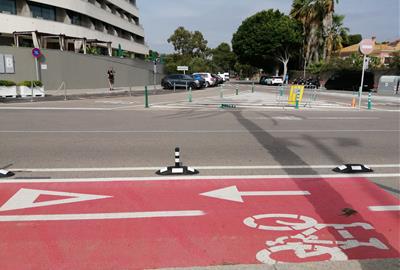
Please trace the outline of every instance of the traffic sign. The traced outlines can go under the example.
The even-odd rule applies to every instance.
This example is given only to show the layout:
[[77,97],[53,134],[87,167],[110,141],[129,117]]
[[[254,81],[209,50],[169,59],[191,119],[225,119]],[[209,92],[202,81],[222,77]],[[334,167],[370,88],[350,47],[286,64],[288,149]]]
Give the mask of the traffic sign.
[[187,66],[177,66],[177,71],[188,71],[189,69],[189,67]]
[[400,201],[363,178],[347,178],[343,179],[287,179],[187,180],[177,179],[142,181],[130,180],[88,180],[52,183],[48,181],[31,183],[18,180],[1,183],[0,206],[0,241],[6,248],[1,249],[0,260],[4,269],[25,269],[27,264],[33,269],[131,269],[145,269],[220,265],[227,264],[271,264],[286,262],[388,258],[399,258],[400,244],[397,226],[400,220]]
[[360,42],[360,46],[359,48],[361,53],[365,55],[369,55],[370,54],[374,51],[375,41],[371,39],[364,39]]
[[364,80],[365,70],[368,69],[368,64],[367,55],[371,54],[374,50],[375,45],[375,41],[371,39],[365,39],[360,42],[359,47],[360,52],[364,55],[363,60],[363,66],[362,71],[361,84],[359,90],[359,109],[361,109],[362,99],[362,94],[364,86]]
[[32,50],[32,54],[34,58],[39,58],[42,54],[40,49],[38,48],[33,48]]

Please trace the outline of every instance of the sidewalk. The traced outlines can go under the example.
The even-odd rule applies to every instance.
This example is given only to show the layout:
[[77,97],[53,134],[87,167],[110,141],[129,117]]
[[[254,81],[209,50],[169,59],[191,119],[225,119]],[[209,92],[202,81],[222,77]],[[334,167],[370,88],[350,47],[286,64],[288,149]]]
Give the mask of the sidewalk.
[[[117,94],[133,92],[143,92],[145,88],[145,86],[135,86],[131,87],[117,87],[111,91],[110,90],[109,88],[86,89],[69,89],[63,90],[65,89],[53,90],[46,90],[46,96],[65,96],[65,93],[67,96],[86,95],[95,95],[104,94],[117,93]],[[161,85],[149,85],[148,88],[149,91],[162,89]]]
[[271,265],[249,265],[227,266],[204,267],[182,268],[170,268],[170,270],[174,269],[207,270],[274,270],[382,270],[380,269],[389,270],[400,270],[400,261],[397,257],[397,259],[371,260],[359,260],[347,261],[325,262],[310,263],[292,264],[278,264],[270,266]]
[[[322,89],[317,93],[320,95],[330,96],[339,97],[349,97],[356,96],[358,99],[358,92],[347,91],[331,90]],[[381,94],[373,92],[372,91],[372,96],[374,100],[379,101],[400,102],[400,95]],[[364,91],[363,94],[363,98],[368,98],[369,92]]]
[[[35,97],[34,100],[37,101],[48,101],[71,100],[75,100],[84,98],[86,99],[103,97],[107,97],[136,96],[143,96],[144,94],[145,86],[137,86],[133,87],[118,87],[111,91],[109,88],[87,89],[70,89],[48,90],[45,91],[46,97]],[[0,99],[0,102],[7,103],[19,103],[28,102],[32,99],[29,97],[25,98],[8,98]],[[161,85],[149,85],[148,90],[149,94],[160,94],[163,92],[157,92],[162,89]]]

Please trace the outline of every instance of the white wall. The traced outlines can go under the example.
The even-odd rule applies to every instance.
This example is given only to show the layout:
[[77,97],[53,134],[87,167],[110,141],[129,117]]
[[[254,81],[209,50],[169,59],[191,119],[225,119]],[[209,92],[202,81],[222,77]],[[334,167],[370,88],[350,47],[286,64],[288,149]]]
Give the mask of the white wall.
[[131,41],[104,33],[84,27],[46,20],[20,16],[4,14],[0,14],[0,33],[6,33],[11,34],[16,31],[37,31],[56,35],[63,34],[67,36],[91,39],[97,39],[103,41],[112,41],[112,48],[118,48],[118,44],[121,44],[122,49],[140,54],[149,54],[149,48],[145,45]]
[[[137,25],[121,18],[121,17],[111,13],[86,1],[82,0],[67,0],[69,1],[61,0],[32,0],[35,2],[70,10],[86,15],[122,29],[136,34],[140,36],[144,37],[144,29]],[[124,1],[118,0],[120,1],[114,0],[116,2],[124,2],[128,5],[133,7],[133,6]],[[139,15],[134,15],[137,17]]]

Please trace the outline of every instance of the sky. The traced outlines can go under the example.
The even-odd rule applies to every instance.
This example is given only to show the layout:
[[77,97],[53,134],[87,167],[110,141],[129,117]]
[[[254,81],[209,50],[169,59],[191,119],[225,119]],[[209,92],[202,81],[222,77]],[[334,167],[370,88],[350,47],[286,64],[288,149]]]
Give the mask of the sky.
[[[209,48],[214,48],[222,42],[226,42],[230,44],[232,37],[244,19],[264,9],[278,9],[286,14],[290,11],[292,0],[138,0],[137,3],[139,8],[141,24],[144,26],[146,42],[151,49],[163,53],[169,53],[173,51],[173,47],[166,41],[176,28],[182,26],[191,31],[200,30],[208,42]],[[400,0],[340,0],[336,8],[336,13],[345,15],[345,26],[350,28],[350,34],[362,34],[365,39],[376,35],[378,41],[393,41],[400,38]]]

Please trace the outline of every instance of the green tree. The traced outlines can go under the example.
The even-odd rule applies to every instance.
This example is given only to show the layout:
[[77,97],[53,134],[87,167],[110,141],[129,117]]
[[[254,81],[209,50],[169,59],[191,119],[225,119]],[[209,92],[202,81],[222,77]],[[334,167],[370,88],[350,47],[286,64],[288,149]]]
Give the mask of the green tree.
[[335,52],[340,51],[343,47],[343,42],[348,38],[349,28],[345,27],[344,26],[344,20],[345,16],[343,15],[338,15],[334,14],[333,19],[333,23],[332,27],[330,31],[330,35],[332,36],[332,46],[333,52]]
[[[355,53],[344,59],[339,57],[333,57],[328,61],[321,60],[320,62],[310,64],[308,70],[314,74],[318,74],[322,72],[331,71],[344,71],[348,70],[357,71],[361,71],[363,64],[363,56],[359,53]],[[369,57],[370,59],[369,65],[369,69],[379,69],[381,66],[380,59],[377,57]]]
[[322,59],[329,59],[333,50],[333,35],[332,31],[334,20],[335,3],[338,3],[338,0],[294,0],[292,7],[291,16],[300,22],[303,27],[303,36],[305,65],[307,66],[311,63],[318,63]]
[[204,55],[208,51],[207,42],[204,38],[202,33],[198,31],[191,32],[187,30],[183,27],[178,27],[168,40],[168,43],[172,43],[174,47],[175,52],[181,55],[200,56]]
[[349,35],[344,39],[342,44],[344,48],[352,45],[359,44],[362,40],[362,35],[360,34],[352,34],[354,35]]
[[217,71],[224,72],[229,71],[234,69],[234,66],[236,62],[236,57],[235,53],[233,53],[229,44],[225,43],[221,43],[220,45],[211,51],[212,55],[212,60],[214,64],[216,67]]
[[396,54],[395,52],[390,60],[389,67],[394,69],[398,71],[399,73],[400,71],[400,52],[396,52]]
[[243,64],[248,64],[258,68],[262,68],[266,71],[271,71],[278,66],[281,61],[284,65],[284,70],[286,70],[290,57],[299,52],[301,45],[301,30],[298,23],[288,16],[277,10],[270,10],[260,12],[244,20],[241,25],[233,36],[232,42],[233,50],[238,57],[239,62]]
[[234,67],[235,72],[236,71],[240,78],[245,78],[250,77],[255,73],[257,72],[257,69],[254,67],[248,64],[242,64],[238,62],[237,62]]

